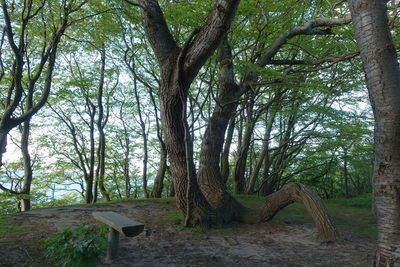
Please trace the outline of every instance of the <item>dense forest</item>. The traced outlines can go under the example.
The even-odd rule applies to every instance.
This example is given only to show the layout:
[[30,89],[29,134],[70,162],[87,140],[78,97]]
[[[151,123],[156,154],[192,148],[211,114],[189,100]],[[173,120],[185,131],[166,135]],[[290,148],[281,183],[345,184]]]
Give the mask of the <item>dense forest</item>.
[[[320,199],[345,198],[374,193],[379,230],[377,264],[395,264],[400,257],[400,191],[398,150],[400,77],[398,63],[400,12],[398,1],[368,0],[309,0],[305,1],[221,0],[139,0],[112,1],[108,0],[2,0],[0,47],[0,215],[43,207],[143,198],[175,197],[186,226],[234,221],[253,222],[270,219],[282,208],[294,202],[303,203],[314,219],[322,239],[335,241],[339,236]],[[236,201],[234,196],[243,194],[264,196],[268,203],[259,210],[248,209]]]

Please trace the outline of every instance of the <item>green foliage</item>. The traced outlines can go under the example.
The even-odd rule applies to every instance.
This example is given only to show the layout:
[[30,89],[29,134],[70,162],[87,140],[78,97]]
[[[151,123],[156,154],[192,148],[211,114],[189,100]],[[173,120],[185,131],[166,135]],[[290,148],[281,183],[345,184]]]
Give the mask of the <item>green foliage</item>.
[[105,255],[108,246],[108,242],[105,235],[108,231],[107,227],[103,226],[98,230],[93,226],[89,225],[84,225],[71,229],[68,228],[61,232],[56,233],[54,237],[48,238],[46,241],[46,248],[45,255],[53,260],[57,263],[57,266],[96,266],[100,255]]
[[0,214],[5,214],[12,213],[17,211],[17,202],[16,198],[12,195],[6,192],[2,192],[1,194],[0,192],[0,200],[1,204],[0,207]]

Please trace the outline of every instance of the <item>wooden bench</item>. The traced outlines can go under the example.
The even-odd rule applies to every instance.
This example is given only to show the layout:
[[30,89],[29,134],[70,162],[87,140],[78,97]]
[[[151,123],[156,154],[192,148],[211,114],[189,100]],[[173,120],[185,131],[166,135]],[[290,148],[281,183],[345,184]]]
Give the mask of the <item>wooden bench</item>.
[[108,237],[108,241],[110,242],[107,255],[108,259],[112,260],[118,257],[119,238],[119,232],[125,236],[129,237],[133,237],[138,235],[142,232],[144,228],[144,224],[133,220],[114,212],[94,212],[93,217],[97,220],[109,226],[110,230]]

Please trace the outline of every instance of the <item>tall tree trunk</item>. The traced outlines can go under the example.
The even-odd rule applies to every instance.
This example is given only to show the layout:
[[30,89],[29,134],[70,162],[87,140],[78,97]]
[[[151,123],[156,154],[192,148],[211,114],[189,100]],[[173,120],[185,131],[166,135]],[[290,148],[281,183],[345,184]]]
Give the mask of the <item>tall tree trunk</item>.
[[[278,203],[278,200],[272,201],[263,209],[254,212],[245,208],[229,195],[221,178],[219,162],[226,128],[233,110],[229,110],[229,103],[218,103],[203,138],[198,175],[199,183],[197,183],[193,155],[192,144],[189,135],[185,109],[189,87],[197,73],[222,40],[234,16],[239,1],[216,0],[216,5],[201,29],[192,34],[182,49],[178,48],[169,31],[159,5],[156,0],[141,0],[140,3],[146,34],[158,60],[161,69],[160,92],[162,120],[165,134],[165,142],[170,160],[178,207],[184,215],[186,225],[208,223],[213,220],[224,221],[236,220],[250,222],[256,222],[268,217],[268,214],[276,214],[284,205],[271,205],[271,203]],[[304,186],[295,184],[286,186],[290,189],[289,194],[277,193],[277,197],[287,195],[293,200],[298,199],[308,207],[316,221],[322,238],[328,240],[336,240],[337,232],[325,211],[318,197],[314,198],[305,193]],[[229,78],[230,85],[237,87],[235,83]],[[231,68],[226,68],[230,77]],[[322,224],[318,222],[317,218],[321,218]],[[213,116],[218,112],[222,116]],[[291,204],[289,200],[284,203]],[[230,96],[233,92],[227,92]],[[228,61],[225,65],[230,66]],[[226,96],[221,99],[230,98]]]
[[[128,200],[130,197],[131,188],[130,175],[130,157],[129,159],[130,153],[130,147],[129,149],[130,144],[129,137],[125,136],[125,149],[123,166],[123,170],[125,181],[125,196]],[[125,134],[127,134],[126,131]]]
[[100,52],[101,56],[101,62],[100,77],[97,95],[98,115],[97,124],[97,128],[99,135],[99,141],[97,153],[98,164],[96,172],[96,180],[98,183],[98,187],[103,197],[107,201],[111,201],[110,197],[104,185],[105,171],[106,146],[106,138],[104,130],[106,124],[108,119],[104,112],[103,98],[104,92],[104,85],[105,73],[106,59],[105,48],[103,47]]
[[265,157],[268,155],[270,139],[273,123],[275,119],[276,111],[277,110],[273,108],[271,114],[270,112],[269,117],[267,112],[266,127],[262,147],[259,158],[257,160],[256,165],[254,170],[251,174],[248,180],[248,183],[246,189],[246,194],[252,194],[254,191],[254,187],[260,171],[262,166],[265,161]]
[[[274,192],[279,189],[279,185],[284,167],[285,160],[287,156],[288,149],[290,148],[290,143],[289,145],[290,140],[295,124],[297,120],[296,114],[291,114],[288,119],[286,127],[284,133],[279,142],[278,148],[272,157],[273,159],[271,166],[271,170],[266,180],[264,180],[260,190],[259,191],[262,196],[266,196]],[[281,132],[284,127],[284,123],[281,122]]]
[[[247,159],[249,151],[254,128],[255,124],[255,121],[253,117],[253,109],[254,103],[251,99],[248,104],[249,105],[248,112],[246,115],[247,120],[244,124],[246,125],[242,140],[238,149],[237,162],[236,160],[235,170],[233,178],[234,182],[234,190],[236,194],[241,194],[245,192],[245,175],[246,171]],[[247,97],[252,98],[249,94]]]
[[160,159],[158,168],[156,176],[151,194],[152,197],[157,198],[161,198],[164,184],[164,180],[165,174],[167,167],[167,151],[164,144],[162,142],[160,152]]
[[376,256],[376,266],[400,266],[400,152],[400,73],[396,50],[393,44],[388,24],[386,0],[350,0],[349,5],[353,20],[353,24],[366,76],[367,86],[374,113],[375,121],[374,139],[375,143],[375,156],[373,185],[378,225],[378,248]]
[[30,155],[28,147],[29,147],[30,124],[30,120],[26,120],[23,124],[21,139],[21,148],[23,159],[24,171],[24,175],[23,186],[20,194],[28,195],[28,197],[25,197],[20,200],[20,205],[21,211],[27,211],[31,209],[31,200],[29,196],[30,194],[31,187],[33,176],[32,164]]
[[[146,131],[146,126],[145,122],[143,118],[142,107],[140,104],[139,93],[138,94],[137,80],[135,75],[134,78],[134,91],[136,102],[137,111],[138,111],[140,125],[142,138],[143,140],[143,147],[142,176],[142,185],[143,193],[145,198],[149,198],[149,194],[147,188],[147,176],[148,154],[148,134]],[[135,70],[135,64],[131,67]]]
[[221,178],[225,185],[229,178],[230,171],[229,160],[230,149],[233,137],[233,135],[235,128],[235,120],[236,119],[232,118],[229,124],[225,140],[224,145],[223,151],[221,155]]
[[156,176],[151,194],[151,196],[157,198],[161,198],[164,185],[164,182],[165,174],[167,170],[167,151],[165,143],[163,139],[162,132],[160,125],[160,121],[159,119],[157,105],[151,88],[149,88],[149,92],[152,104],[154,109],[156,121],[157,132],[157,136],[159,140],[160,146],[160,159],[158,168]]
[[343,175],[345,191],[345,197],[348,198],[349,196],[349,187],[348,182],[349,184],[348,169],[348,161],[347,154],[347,150],[345,147],[344,151],[343,160]]
[[[31,205],[30,192],[32,183],[33,175],[32,164],[31,157],[29,151],[29,147],[30,125],[31,119],[28,119],[23,123],[21,137],[21,150],[23,158],[24,174],[23,186],[21,193],[28,196],[28,198],[22,198],[20,201],[20,207],[21,211],[27,211],[31,209]],[[33,95],[34,91],[32,89],[28,91],[28,94],[25,100],[26,101],[25,110],[31,109],[33,105]]]
[[[86,203],[95,203],[97,202],[98,192],[98,181],[94,179],[95,177],[95,153],[96,155],[95,146],[95,140],[94,133],[95,123],[94,119],[95,113],[95,109],[93,105],[91,105],[93,109],[90,113],[89,134],[90,151],[89,162],[87,179],[86,184],[91,186],[90,187],[90,193],[88,186],[86,189]],[[93,186],[93,183],[95,183],[95,186]],[[89,102],[89,100],[86,101]]]

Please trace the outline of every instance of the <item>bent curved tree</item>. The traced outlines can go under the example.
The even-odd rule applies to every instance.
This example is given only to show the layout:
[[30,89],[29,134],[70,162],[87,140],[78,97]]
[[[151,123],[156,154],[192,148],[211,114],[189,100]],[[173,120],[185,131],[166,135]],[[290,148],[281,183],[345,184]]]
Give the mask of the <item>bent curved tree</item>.
[[400,145],[400,71],[395,47],[394,47],[388,23],[386,1],[380,0],[351,0],[349,4],[353,19],[353,23],[366,77],[367,85],[375,119],[374,139],[375,143],[375,158],[373,180],[374,193],[378,224],[378,248],[375,266],[400,266]]
[[[169,30],[161,9],[156,0],[141,0],[136,3],[126,1],[140,7],[145,31],[160,66],[160,85],[159,92],[161,103],[161,116],[165,134],[165,141],[170,160],[178,207],[185,216],[185,225],[206,224],[213,222],[228,222],[233,220],[252,223],[270,219],[281,209],[294,202],[299,202],[304,204],[314,219],[318,228],[320,239],[334,241],[337,237],[337,232],[325,209],[317,196],[303,185],[296,183],[289,184],[267,198],[267,204],[260,209],[255,210],[246,208],[236,201],[227,191],[221,175],[219,162],[223,146],[225,132],[229,121],[236,107],[235,101],[246,91],[241,86],[235,83],[227,43],[220,48],[220,56],[221,72],[219,94],[216,106],[204,136],[201,148],[199,170],[196,172],[193,156],[193,146],[188,129],[188,123],[186,119],[186,105],[189,88],[200,69],[219,46],[223,40],[235,15],[239,0],[217,0],[204,25],[192,33],[182,48],[178,46]],[[250,72],[248,79],[252,81],[257,78]]]

